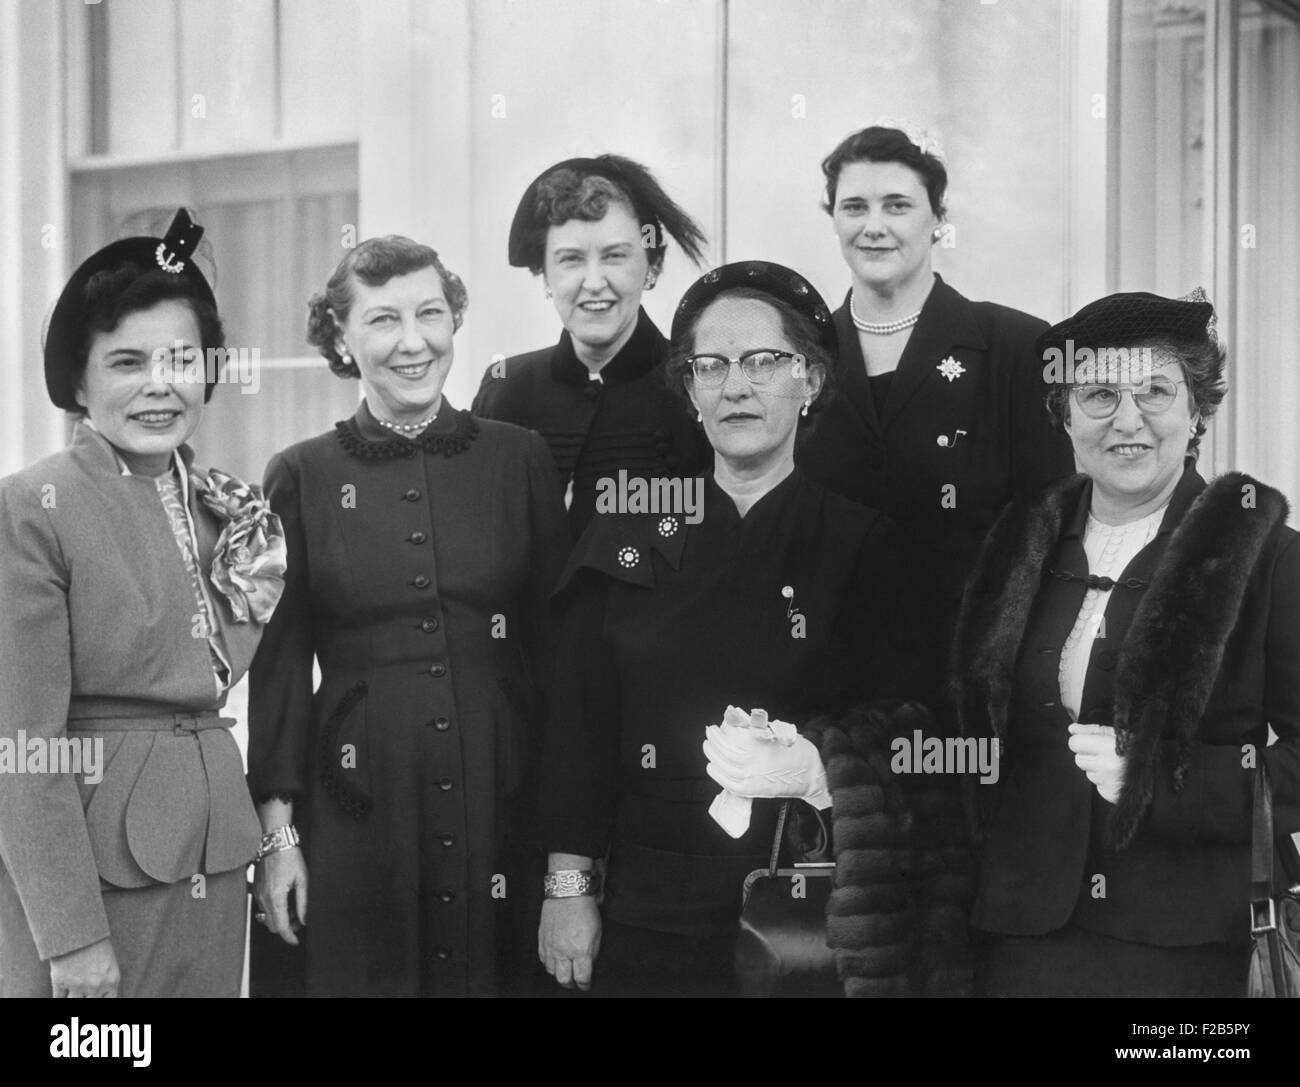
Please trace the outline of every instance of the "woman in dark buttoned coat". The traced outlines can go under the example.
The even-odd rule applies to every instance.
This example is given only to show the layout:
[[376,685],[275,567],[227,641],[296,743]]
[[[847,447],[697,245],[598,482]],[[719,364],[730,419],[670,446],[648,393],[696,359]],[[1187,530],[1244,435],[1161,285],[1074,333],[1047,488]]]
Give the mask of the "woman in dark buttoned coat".
[[51,316],[45,346],[45,382],[54,405],[78,417],[70,447],[0,481],[0,996],[102,997],[238,996],[243,972],[247,905],[246,870],[259,850],[259,827],[229,719],[219,715],[230,689],[244,674],[283,586],[285,547],[278,521],[253,485],[195,466],[189,444],[218,379],[215,363],[225,341],[212,290],[193,258],[203,231],[182,210],[164,237],[136,237],[115,241],[86,260],[70,278]]
[[616,479],[621,470],[640,478],[689,476],[705,467],[709,450],[682,402],[667,391],[662,375],[668,343],[641,306],[642,292],[652,289],[663,268],[669,234],[697,264],[706,240],[698,225],[666,194],[645,167],[615,154],[562,161],[543,172],[526,190],[515,213],[509,236],[509,263],[541,277],[564,328],[557,345],[509,358],[488,368],[472,408],[481,417],[507,421],[540,432],[550,448],[565,495],[574,540],[593,518],[600,479]]
[[797,456],[803,470],[830,489],[892,516],[912,535],[906,567],[896,573],[911,583],[912,610],[928,637],[930,689],[942,698],[944,667],[963,582],[985,533],[1010,497],[1030,495],[1073,469],[1068,442],[1053,428],[1042,406],[1042,364],[1033,347],[1046,322],[992,302],[971,302],[932,271],[931,249],[944,235],[946,169],[939,150],[930,137],[881,122],[849,136],[824,160],[825,204],[851,275],[851,288],[834,316],[840,346],[834,372],[840,393]]
[[[1003,754],[997,785],[975,786],[983,853],[971,924],[988,935],[980,991],[986,995],[1244,996],[1250,933],[1251,798],[1258,765],[1266,766],[1274,792],[1276,841],[1295,855],[1288,836],[1300,829],[1300,538],[1286,525],[1287,501],[1272,487],[1233,471],[1207,484],[1194,467],[1198,442],[1222,397],[1224,354],[1211,333],[1212,308],[1203,296],[1182,300],[1123,293],[1094,302],[1044,336],[1040,347],[1064,357],[1049,403],[1071,439],[1082,473],[1052,485],[1036,498],[1011,504],[990,533],[965,595],[954,659],[955,695],[966,734],[1001,738]],[[1123,348],[1130,367],[1113,358],[1097,370],[1092,351]]]
[[[359,377],[366,397],[354,417],[273,457],[266,474],[267,495],[284,520],[292,569],[281,610],[252,669],[249,780],[268,833],[292,823],[302,844],[270,855],[257,867],[256,894],[265,930],[253,945],[253,993],[283,992],[292,974],[308,995],[488,995],[510,990],[534,970],[528,933],[535,924],[539,868],[529,871],[520,840],[536,777],[544,609],[569,545],[561,496],[544,442],[536,435],[453,408],[442,392],[466,303],[465,288],[429,247],[391,236],[367,240],[347,255],[310,306],[309,337],[340,377]],[[321,685],[313,694],[313,657],[320,663]]]
[[[808,480],[794,465],[795,434],[821,394],[834,334],[826,305],[802,276],[778,265],[753,260],[710,271],[688,291],[675,317],[670,373],[696,409],[716,454],[714,471],[693,481],[700,504],[642,514],[597,515],[571,557],[557,598],[560,671],[546,746],[538,834],[550,858],[538,953],[556,980],[604,995],[729,995],[735,992],[733,961],[745,875],[767,864],[779,804],[773,797],[800,797],[821,810],[836,804],[836,832],[850,849],[872,852],[878,863],[866,866],[847,853],[829,909],[846,990],[897,994],[936,990],[959,974],[965,923],[962,842],[945,838],[957,797],[918,780],[925,798],[891,780],[888,751],[894,729],[919,723],[915,706],[897,718],[879,708],[844,712],[868,697],[897,693],[902,670],[890,663],[908,633],[893,623],[886,520]],[[765,725],[749,729],[732,708],[759,709],[798,728],[787,747],[771,741]],[[721,782],[733,797],[751,801],[747,815],[716,807]],[[594,861],[608,853],[607,880],[599,909]],[[775,776],[751,775],[750,755],[761,750]],[[916,969],[923,928],[931,972]]]

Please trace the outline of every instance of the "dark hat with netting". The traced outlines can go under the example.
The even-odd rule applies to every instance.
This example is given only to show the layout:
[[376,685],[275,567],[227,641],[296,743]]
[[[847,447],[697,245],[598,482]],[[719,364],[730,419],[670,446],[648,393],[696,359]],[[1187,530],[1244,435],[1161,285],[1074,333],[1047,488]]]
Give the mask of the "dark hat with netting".
[[804,276],[785,266],[767,261],[752,260],[728,264],[705,273],[687,291],[676,309],[672,325],[671,338],[675,344],[691,325],[695,317],[719,295],[730,290],[746,288],[766,294],[780,300],[808,318],[816,331],[819,345],[833,358],[837,350],[837,337],[829,309],[821,295]]
[[1036,346],[1041,357],[1054,348],[1068,354],[1068,345],[1078,348],[1123,347],[1166,342],[1172,346],[1216,343],[1214,308],[1200,287],[1182,298],[1172,299],[1145,292],[1116,293],[1089,303],[1072,316],[1053,326],[1040,336]]
[[[47,321],[44,342],[44,368],[48,394],[55,406],[68,411],[79,411],[75,392],[84,362],[83,351],[87,333],[88,307],[87,291],[95,289],[92,281],[101,274],[129,276],[131,283],[150,273],[174,278],[178,294],[194,298],[216,310],[216,302],[209,280],[199,266],[199,245],[205,229],[194,222],[184,208],[177,210],[164,236],[132,236],[109,243],[86,259],[68,279]],[[208,381],[204,399],[210,399],[216,380]],[[209,276],[214,273],[209,263]]]
[[665,232],[674,238],[693,262],[701,264],[706,238],[699,226],[662,188],[647,168],[623,156],[606,154],[593,158],[571,158],[548,167],[529,184],[519,202],[510,229],[508,243],[508,261],[513,267],[535,268],[541,265],[541,247],[538,240],[550,225],[560,225],[551,218],[551,205],[542,192],[544,183],[566,171],[580,179],[593,176],[604,178],[626,194],[640,223],[653,225],[656,229],[646,248],[652,254],[662,247]]

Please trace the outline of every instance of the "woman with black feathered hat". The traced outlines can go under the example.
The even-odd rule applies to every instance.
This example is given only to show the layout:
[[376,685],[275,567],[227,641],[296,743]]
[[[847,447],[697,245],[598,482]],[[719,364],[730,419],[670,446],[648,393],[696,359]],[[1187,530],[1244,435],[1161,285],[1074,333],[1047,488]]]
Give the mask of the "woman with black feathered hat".
[[[537,834],[549,860],[538,945],[540,958],[559,983],[607,995],[728,995],[738,991],[733,963],[745,875],[766,866],[782,797],[801,798],[820,810],[835,804],[834,829],[846,847],[830,910],[839,979],[849,993],[895,994],[960,990],[968,876],[955,789],[918,779],[916,792],[891,779],[887,754],[893,730],[905,720],[907,732],[929,718],[917,707],[846,712],[869,696],[903,693],[909,637],[890,589],[894,558],[886,519],[809,481],[794,463],[795,444],[823,396],[836,336],[826,304],[803,276],[777,264],[748,260],[707,272],[685,295],[675,315],[668,378],[694,410],[716,454],[695,517],[670,509],[595,518],[576,546],[558,590],[557,675],[544,759]],[[608,854],[603,900],[596,861]],[[944,838],[944,811],[957,837]]]
[[528,186],[515,213],[509,236],[509,263],[540,276],[564,328],[557,345],[509,358],[488,368],[473,408],[482,417],[506,421],[538,431],[547,440],[566,494],[573,537],[577,539],[594,514],[599,480],[617,478],[621,470],[633,478],[686,477],[704,468],[709,450],[680,401],[667,392],[661,375],[668,343],[641,307],[642,292],[653,289],[663,267],[670,234],[690,259],[699,264],[706,238],[693,219],[672,200],[646,168],[622,156],[608,155],[566,160],[548,168]]
[[87,259],[67,282],[50,319],[44,353],[46,384],[54,405],[78,416],[70,447],[0,481],[0,820],[0,994],[11,996],[238,996],[243,968],[247,866],[259,852],[260,831],[229,720],[219,715],[229,691],[246,670],[284,585],[285,549],[281,526],[256,488],[220,472],[199,470],[188,445],[219,378],[223,333],[211,287],[194,259],[202,230],[181,210],[164,237],[134,237],[114,242]]
[[1213,308],[1199,291],[1185,300],[1134,292],[1103,297],[1045,333],[1039,342],[1050,387],[1047,406],[1072,441],[1080,474],[1053,485],[1034,500],[1013,502],[993,527],[967,587],[955,640],[952,682],[964,732],[1000,738],[1002,755],[999,783],[974,787],[983,858],[971,923],[989,936],[979,991],[991,995],[1244,995],[1248,959],[1252,790],[1261,764],[1271,777],[1279,842],[1300,827],[1300,549],[1282,494],[1238,471],[1206,483],[1194,466],[1199,441],[1224,394],[1224,354],[1213,333]]

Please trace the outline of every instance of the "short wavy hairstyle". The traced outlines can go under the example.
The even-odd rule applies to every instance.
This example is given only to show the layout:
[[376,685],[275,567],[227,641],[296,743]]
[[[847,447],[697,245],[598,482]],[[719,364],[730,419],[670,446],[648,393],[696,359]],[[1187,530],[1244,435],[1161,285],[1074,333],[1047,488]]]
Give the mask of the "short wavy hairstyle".
[[918,174],[926,190],[933,213],[941,220],[946,214],[945,198],[948,182],[947,168],[937,156],[921,149],[902,130],[890,127],[870,126],[847,137],[823,160],[821,167],[825,180],[824,210],[829,214],[833,213],[840,174],[850,164],[866,161],[877,163],[895,162],[911,168]]
[[[1165,351],[1175,356],[1184,373],[1192,406],[1197,418],[1196,429],[1188,444],[1188,455],[1195,459],[1199,454],[1200,440],[1207,430],[1207,420],[1214,415],[1226,395],[1227,387],[1225,376],[1226,352],[1216,339],[1208,337],[1191,340],[1173,340],[1162,337],[1145,338],[1131,345],[1130,349],[1148,348]],[[1045,406],[1058,428],[1063,431],[1070,418],[1070,390],[1074,387],[1072,383],[1057,382],[1049,385],[1044,398]],[[1097,345],[1103,348],[1113,345]]]
[[821,342],[821,333],[811,318],[781,299],[767,292],[749,287],[737,287],[721,292],[695,313],[673,338],[664,372],[669,389],[689,404],[688,388],[693,377],[690,359],[695,352],[695,332],[701,317],[717,302],[728,299],[757,301],[766,305],[777,313],[784,334],[794,350],[803,356],[807,368],[819,367],[822,372],[822,388],[810,406],[808,418],[800,417],[799,424],[801,431],[835,394],[832,357]]
[[344,378],[360,378],[360,371],[354,362],[344,362],[336,347],[336,340],[355,300],[354,284],[358,281],[370,287],[380,286],[396,276],[404,275],[432,267],[438,275],[453,316],[455,331],[460,329],[468,302],[468,294],[460,277],[445,267],[434,249],[401,235],[386,235],[362,241],[341,259],[323,290],[309,298],[306,341],[316,347],[337,376]]

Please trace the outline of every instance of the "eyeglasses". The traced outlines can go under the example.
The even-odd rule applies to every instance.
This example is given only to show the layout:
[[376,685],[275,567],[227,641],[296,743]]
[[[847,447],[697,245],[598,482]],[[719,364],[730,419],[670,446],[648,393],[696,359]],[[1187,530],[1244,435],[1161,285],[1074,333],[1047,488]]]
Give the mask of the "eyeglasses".
[[1072,390],[1074,400],[1084,414],[1093,419],[1104,419],[1116,414],[1125,391],[1130,393],[1138,410],[1147,415],[1158,415],[1168,410],[1177,398],[1177,386],[1186,383],[1155,375],[1147,382],[1138,386],[1124,385],[1092,384],[1077,385]]
[[737,364],[746,378],[753,384],[766,384],[772,381],[781,360],[786,359],[794,360],[797,367],[803,360],[803,355],[776,349],[754,349],[734,359],[719,355],[701,354],[692,356],[688,359],[696,384],[702,388],[719,388],[725,384],[732,364]]

